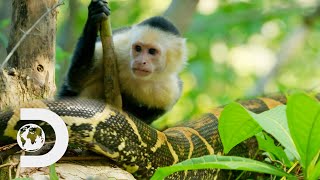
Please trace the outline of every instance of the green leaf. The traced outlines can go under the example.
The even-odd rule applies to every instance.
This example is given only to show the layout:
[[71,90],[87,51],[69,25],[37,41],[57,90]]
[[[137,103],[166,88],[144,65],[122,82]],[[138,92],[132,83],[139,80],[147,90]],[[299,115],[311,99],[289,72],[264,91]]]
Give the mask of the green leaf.
[[246,109],[238,103],[234,102],[226,106],[221,114],[220,118],[219,119],[219,126],[218,126],[220,137],[222,141],[224,148],[224,152],[227,153],[235,146],[241,142],[251,137],[256,134],[262,130],[260,126],[255,121]]
[[320,155],[320,149],[317,154],[312,161],[309,166],[307,171],[308,171],[309,176],[309,180],[315,180],[319,178],[320,176],[320,163],[319,159]]
[[[308,167],[320,149],[320,106],[318,102],[312,98],[304,94],[300,93],[299,94],[295,94],[289,97],[287,106],[287,110],[288,124],[292,138],[301,157],[301,162],[300,160],[301,166],[308,170]],[[305,177],[308,177],[307,171],[305,171]]]
[[59,180],[59,178],[56,172],[55,168],[55,164],[53,164],[49,166],[49,170],[50,172],[49,177],[50,175],[50,180]]
[[260,114],[251,114],[253,117],[257,122],[264,130],[270,134],[278,141],[295,156],[295,158],[299,160],[301,158],[300,157],[297,151],[292,138],[291,137],[290,132],[288,126],[286,114],[286,106],[279,106],[277,107],[272,109],[264,112]]
[[256,137],[259,145],[259,149],[260,149],[269,153],[273,154],[279,160],[284,163],[287,167],[291,167],[291,165],[292,165],[283,149],[282,148],[277,146],[274,144],[274,140],[266,134],[261,132],[261,133],[256,134]]
[[277,168],[265,163],[253,160],[246,158],[231,156],[208,155],[202,157],[190,159],[174,165],[157,169],[155,173],[151,179],[154,180],[163,179],[167,176],[173,173],[178,171],[191,170],[203,169],[214,168],[223,169],[238,170],[251,171],[255,172],[271,174],[279,176],[286,176],[293,179],[297,179],[293,176]]
[[309,180],[316,180],[320,178],[320,160],[316,165],[314,171],[313,170],[310,174]]

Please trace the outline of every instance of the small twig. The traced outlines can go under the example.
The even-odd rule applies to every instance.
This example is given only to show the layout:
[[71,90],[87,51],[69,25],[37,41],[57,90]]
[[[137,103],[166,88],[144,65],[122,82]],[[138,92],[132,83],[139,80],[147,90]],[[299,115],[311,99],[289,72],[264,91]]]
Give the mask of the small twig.
[[[286,172],[289,173],[299,164],[299,163],[297,160],[292,167]],[[286,180],[286,177],[285,176],[280,179],[281,180]]]
[[9,167],[9,173],[8,171],[9,175],[9,180],[12,180],[12,166]]
[[39,23],[40,21],[55,9],[60,6],[64,4],[64,2],[63,0],[59,0],[59,2],[53,6],[53,7],[49,9],[34,23],[23,35],[11,51],[6,58],[2,64],[1,67],[0,71],[3,71],[5,65],[9,60],[12,56],[14,52],[15,52],[22,42]]
[[49,142],[45,142],[45,144],[55,144],[55,141],[47,141]]
[[7,167],[7,166],[18,165],[14,163],[7,163],[5,164],[0,165],[0,168]]
[[[29,33],[29,35],[40,36],[42,34],[39,33],[35,34],[37,33]],[[26,32],[20,28],[20,31],[24,33],[25,35]],[[34,29],[37,30],[37,28]]]
[[[18,178],[20,174],[21,166],[20,167],[21,163],[19,161],[17,168],[15,178]],[[25,151],[22,151],[21,156],[24,156],[25,155]]]
[[289,173],[299,164],[299,161],[296,161],[292,167],[286,172]]
[[7,164],[0,165],[0,169],[1,168],[9,166],[9,173],[8,171],[9,175],[9,179],[11,180],[12,178],[12,173],[11,175],[12,171],[12,168],[18,165],[18,163],[15,163],[11,162],[9,163],[5,163]]
[[10,149],[11,149],[19,143],[12,143],[14,144],[10,144],[0,147],[0,152],[9,150]]

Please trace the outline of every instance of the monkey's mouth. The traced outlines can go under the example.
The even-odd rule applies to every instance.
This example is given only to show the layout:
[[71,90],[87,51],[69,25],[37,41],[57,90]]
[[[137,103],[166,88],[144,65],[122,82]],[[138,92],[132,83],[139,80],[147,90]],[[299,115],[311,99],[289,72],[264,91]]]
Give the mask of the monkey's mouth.
[[151,75],[151,72],[147,70],[139,68],[132,68],[133,73],[138,76],[143,76],[141,77],[148,76],[150,73]]

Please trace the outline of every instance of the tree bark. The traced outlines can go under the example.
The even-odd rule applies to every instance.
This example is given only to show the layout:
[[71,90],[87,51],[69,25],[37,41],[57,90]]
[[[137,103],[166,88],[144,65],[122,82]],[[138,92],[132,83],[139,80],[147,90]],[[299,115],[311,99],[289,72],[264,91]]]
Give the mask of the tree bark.
[[[1,1],[0,4],[0,22],[4,20],[9,19],[11,11],[11,1],[7,1],[7,0],[5,1]],[[6,52],[5,48],[7,45],[7,39],[1,39],[1,36],[0,38],[0,62],[2,62],[3,58],[4,60],[6,56]],[[0,27],[0,35],[7,37],[7,36],[9,33],[9,27]]]
[[[4,69],[0,71],[0,111],[5,107],[9,106],[13,107],[18,105],[23,102],[29,101],[35,99],[44,99],[53,98],[56,89],[55,82],[55,49],[56,27],[56,20],[57,14],[55,10],[54,10],[41,20],[41,22],[31,31],[20,45],[6,65]],[[35,1],[13,0],[12,5],[13,9],[12,14],[11,26],[8,49],[7,47],[8,54],[24,34],[46,11],[57,3],[57,0],[39,0]]]
[[170,5],[167,10],[163,13],[163,15],[173,22],[178,28],[182,34],[186,31],[190,24],[194,13],[196,9],[197,3],[198,5],[199,0],[172,0],[172,1]]

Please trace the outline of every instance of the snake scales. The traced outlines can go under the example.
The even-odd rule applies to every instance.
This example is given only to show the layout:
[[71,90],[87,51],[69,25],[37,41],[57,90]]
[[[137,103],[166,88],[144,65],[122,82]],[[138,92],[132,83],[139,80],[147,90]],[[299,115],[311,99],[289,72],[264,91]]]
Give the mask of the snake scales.
[[[167,129],[161,132],[147,125],[141,121],[101,102],[87,99],[63,99],[65,100],[49,101],[45,100],[41,101],[35,101],[21,106],[21,108],[46,108],[58,114],[65,122],[69,130],[70,142],[84,146],[87,148],[114,160],[116,164],[138,177],[148,178],[153,174],[157,167],[166,166],[191,158],[211,154],[222,154],[223,149],[218,132],[218,119],[223,108],[217,108],[199,118],[198,120],[188,122],[181,125]],[[19,108],[10,110],[0,113],[0,144],[11,143],[15,141],[17,131],[22,125],[19,121]],[[285,96],[276,95],[272,96],[242,101],[239,102],[246,108],[254,112],[259,113],[279,105],[287,103]],[[199,179],[211,179],[218,174],[212,170],[200,170],[187,172],[177,173],[171,176],[173,179],[190,177],[189,178],[197,177]],[[246,156],[250,156],[249,148],[244,145],[240,145],[240,151],[234,149],[234,154],[240,154]],[[319,100],[319,93],[317,97]]]

